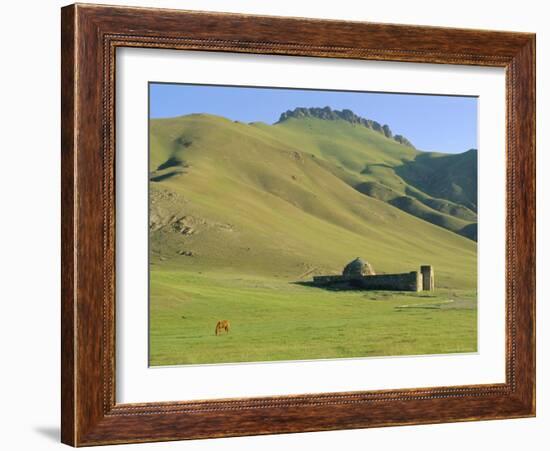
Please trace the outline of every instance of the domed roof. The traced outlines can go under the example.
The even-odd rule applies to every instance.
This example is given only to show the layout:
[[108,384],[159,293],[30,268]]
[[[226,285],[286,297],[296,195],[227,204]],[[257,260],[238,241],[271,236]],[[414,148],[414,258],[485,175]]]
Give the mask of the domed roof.
[[375,273],[373,268],[370,264],[359,257],[358,257],[346,265],[343,271],[343,276],[361,276],[374,275]]

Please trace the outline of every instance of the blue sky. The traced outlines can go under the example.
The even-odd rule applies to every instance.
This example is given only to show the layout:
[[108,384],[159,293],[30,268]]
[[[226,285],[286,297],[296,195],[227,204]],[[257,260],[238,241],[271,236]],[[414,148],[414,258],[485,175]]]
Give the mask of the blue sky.
[[194,113],[209,113],[244,122],[262,121],[271,124],[277,121],[282,112],[299,107],[322,107],[329,106],[333,109],[349,109],[360,116],[389,125],[394,134],[401,134],[408,138],[419,150],[453,153],[463,152],[471,148],[477,148],[477,97],[468,97],[338,91],[261,88],[175,84],[150,83],[150,118],[172,117]]

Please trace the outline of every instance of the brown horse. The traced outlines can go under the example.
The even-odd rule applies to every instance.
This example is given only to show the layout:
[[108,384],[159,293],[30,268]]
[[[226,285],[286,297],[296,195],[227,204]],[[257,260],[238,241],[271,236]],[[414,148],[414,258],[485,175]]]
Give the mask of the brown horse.
[[230,322],[227,320],[219,320],[216,325],[215,331],[215,335],[217,336],[222,333],[221,332],[225,330],[226,333],[229,333],[230,329]]

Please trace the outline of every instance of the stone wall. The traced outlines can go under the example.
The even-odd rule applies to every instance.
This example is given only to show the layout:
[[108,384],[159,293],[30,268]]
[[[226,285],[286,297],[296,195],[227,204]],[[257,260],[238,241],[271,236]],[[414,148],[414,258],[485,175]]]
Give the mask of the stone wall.
[[434,278],[434,274],[433,267],[430,265],[422,265],[421,267],[422,279],[422,289],[425,291],[433,291],[435,287]]
[[352,278],[338,275],[326,276],[315,276],[313,279],[314,284],[320,286],[347,286],[365,289],[374,290],[414,291],[422,291],[422,275],[417,270],[409,273],[395,274],[382,274]]
[[315,276],[313,277],[313,281],[315,284],[320,286],[329,285],[340,282],[348,282],[349,280],[348,278],[340,275],[330,275],[326,276]]
[[409,273],[395,274],[384,274],[364,277],[354,282],[363,289],[378,290],[412,291],[422,291],[422,280],[421,273],[417,271],[414,271]]

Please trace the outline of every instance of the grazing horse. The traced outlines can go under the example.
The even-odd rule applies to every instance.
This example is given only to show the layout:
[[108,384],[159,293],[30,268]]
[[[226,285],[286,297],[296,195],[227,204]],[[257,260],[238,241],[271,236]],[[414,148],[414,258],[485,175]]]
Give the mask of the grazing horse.
[[229,333],[230,327],[230,322],[227,320],[219,320],[216,325],[215,331],[215,335],[217,336],[222,333],[221,332],[225,330],[226,333]]

